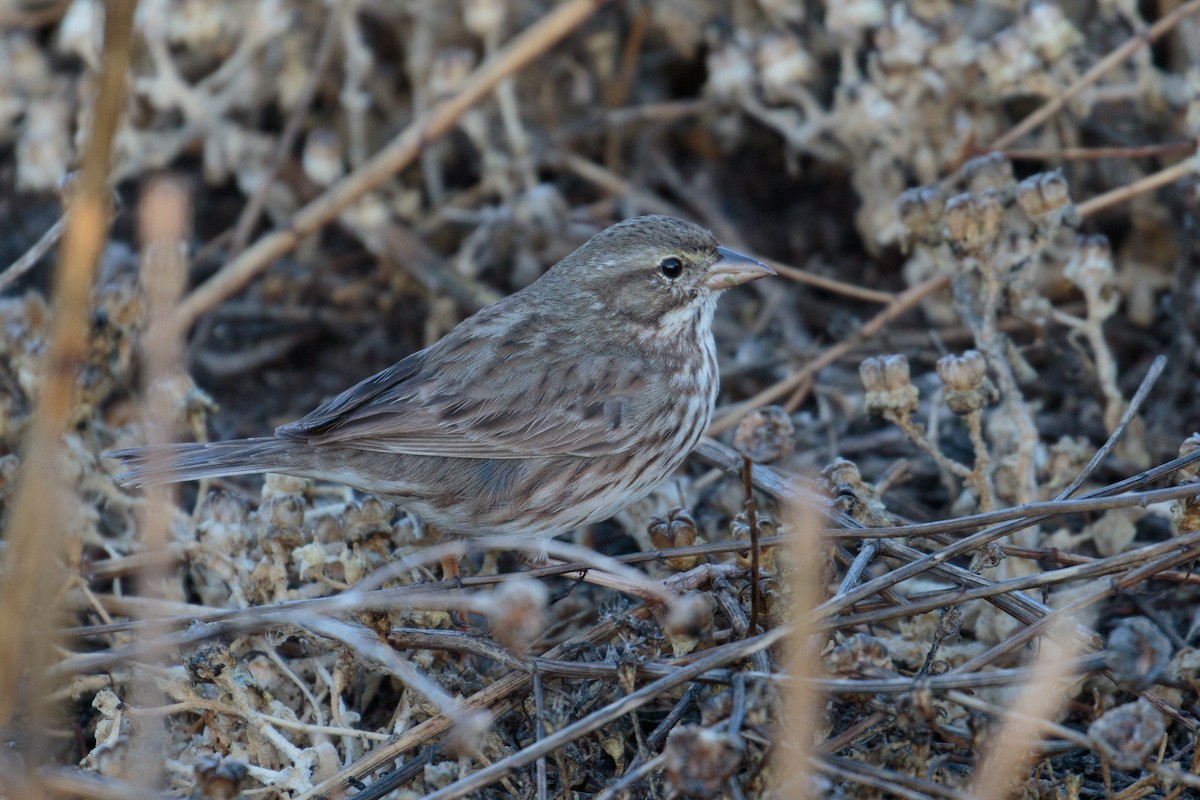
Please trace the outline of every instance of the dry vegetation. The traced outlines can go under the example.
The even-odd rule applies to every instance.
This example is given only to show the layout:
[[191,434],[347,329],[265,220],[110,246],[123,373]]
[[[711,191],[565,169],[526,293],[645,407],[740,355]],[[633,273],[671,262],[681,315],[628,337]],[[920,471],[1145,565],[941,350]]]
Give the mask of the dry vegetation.
[[[417,797],[1200,797],[1200,578],[1190,569],[1200,553],[1200,379],[1196,143],[1200,128],[1200,3],[719,0],[430,0],[143,0],[134,19],[127,0],[16,0],[0,9],[0,508],[4,513],[0,615],[0,792],[10,796]],[[106,450],[152,441],[258,435],[443,334],[470,312],[523,285],[609,222],[650,211],[702,221],[727,244],[777,262],[782,277],[728,294],[717,325],[724,384],[717,422],[686,471],[617,519],[550,547],[550,566],[523,566],[512,541],[435,542],[390,501],[277,475],[139,494],[116,487]],[[461,582],[439,581],[438,561],[462,555]]]

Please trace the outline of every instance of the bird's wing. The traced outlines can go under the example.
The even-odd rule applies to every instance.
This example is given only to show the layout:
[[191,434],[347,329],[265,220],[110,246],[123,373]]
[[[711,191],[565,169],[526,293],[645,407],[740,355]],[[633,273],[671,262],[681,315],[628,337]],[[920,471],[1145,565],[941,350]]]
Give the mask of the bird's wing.
[[665,378],[631,364],[632,354],[569,353],[572,348],[540,340],[532,347],[520,337],[481,342],[472,359],[455,358],[453,343],[444,341],[356,385],[300,420],[277,429],[277,435],[303,439],[315,444],[339,444],[365,450],[419,455],[476,458],[527,458],[552,455],[603,455],[629,450],[669,402]]

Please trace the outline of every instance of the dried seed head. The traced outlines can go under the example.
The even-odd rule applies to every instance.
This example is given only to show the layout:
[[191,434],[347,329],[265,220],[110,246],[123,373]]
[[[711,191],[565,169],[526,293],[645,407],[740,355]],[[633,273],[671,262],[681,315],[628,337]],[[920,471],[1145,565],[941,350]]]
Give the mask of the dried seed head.
[[705,92],[715,98],[725,100],[736,100],[745,96],[751,89],[755,81],[755,70],[748,55],[736,42],[730,41],[721,46],[713,48],[707,57],[708,77]]
[[[750,541],[751,530],[747,511],[741,510],[730,521],[729,525],[730,537],[736,540]],[[777,535],[778,530],[775,521],[766,513],[760,509],[755,512],[755,525],[760,539]],[[759,560],[759,569],[772,573],[775,569],[775,548],[760,549]],[[736,553],[736,565],[743,569],[751,568],[752,562],[750,549]]]
[[970,193],[978,195],[988,190],[1003,191],[1011,188],[1015,181],[1011,162],[998,152],[994,152],[967,161],[961,168],[961,177],[963,184]]
[[734,449],[745,458],[755,463],[768,464],[790,455],[794,448],[795,428],[789,415],[782,407],[773,405],[753,410],[744,417],[737,427],[733,442]]
[[285,547],[296,547],[303,543],[302,525],[304,516],[305,504],[301,497],[294,495],[275,495],[265,499],[258,511],[259,518],[265,522],[265,537]]
[[1172,522],[1175,535],[1183,535],[1200,531],[1200,479],[1192,478],[1185,481],[1179,481],[1180,485],[1187,482],[1196,484],[1197,496],[1177,500],[1172,506]]
[[311,483],[308,479],[277,473],[269,473],[265,476],[262,493],[264,499],[282,496],[301,496]]
[[757,0],[757,4],[772,18],[794,24],[798,24],[804,20],[805,16],[804,4],[795,2],[795,0]]
[[1032,219],[1036,219],[1068,207],[1071,202],[1068,183],[1060,172],[1036,173],[1017,184],[1016,201],[1021,210]]
[[[691,546],[696,543],[697,525],[695,520],[686,508],[676,507],[670,509],[666,517],[653,517],[646,529],[653,547],[662,549]],[[692,568],[699,562],[699,556],[680,556],[667,558],[665,562],[670,569],[681,571]]]
[[790,97],[797,86],[809,83],[815,78],[816,66],[814,60],[804,49],[799,39],[793,35],[772,33],[758,39],[755,58],[764,95],[768,102],[781,102]]
[[448,742],[448,746],[451,753],[460,754],[474,754],[479,752],[485,735],[491,726],[492,722],[491,715],[485,711],[465,712],[454,721],[454,725]]
[[669,631],[674,634],[696,634],[711,628],[713,615],[712,599],[710,595],[699,592],[688,592],[671,604],[666,620],[666,624]]
[[487,609],[492,635],[499,643],[522,654],[545,630],[548,618],[549,593],[543,582],[530,578],[515,578],[501,582],[491,593],[487,603]]
[[945,225],[944,234],[947,240],[961,251],[972,254],[977,254],[999,237],[1003,215],[1003,210],[994,191],[989,189],[976,197],[969,194],[961,194],[949,199],[946,204],[943,220]]
[[1074,284],[1083,292],[1089,303],[1114,289],[1116,280],[1111,249],[1107,238],[1102,235],[1081,236],[1077,243],[1077,248],[1064,268],[1064,276]]
[[216,753],[207,753],[199,756],[192,765],[196,781],[194,796],[219,800],[231,800],[242,795],[242,788],[249,771],[245,763],[232,759],[223,759]]
[[375,497],[368,497],[359,502],[348,505],[343,514],[343,536],[347,542],[360,542],[377,535],[390,536],[392,528],[391,523],[396,511],[395,505]]
[[433,99],[439,99],[453,94],[459,90],[475,65],[475,55],[471,50],[463,48],[445,48],[438,51],[429,70],[428,83],[428,91]]
[[28,101],[25,110],[26,117],[16,151],[17,188],[32,191],[43,191],[56,188],[67,173],[74,156],[71,137],[71,108],[66,99],[55,97]]
[[866,390],[865,407],[868,414],[884,414],[890,413],[909,414],[918,409],[919,393],[916,387],[911,384],[908,359],[902,355],[891,355],[865,359],[861,364],[859,370],[861,379]]
[[502,0],[466,0],[463,19],[466,26],[473,34],[484,39],[499,30],[504,21],[506,3]]
[[[729,524],[730,535],[734,539],[749,539],[750,533],[750,527],[747,512],[743,510],[738,512],[731,520]],[[759,530],[760,537],[774,536],[777,532],[776,523],[767,513],[760,509],[755,512],[755,523]]]
[[[665,631],[672,644],[676,657],[691,651],[702,637],[706,635],[712,630],[713,620],[713,601],[710,595],[699,592],[689,592],[671,602],[665,621]],[[689,640],[688,646],[682,648],[676,643],[677,638]]]
[[715,796],[722,791],[728,778],[732,776],[742,761],[742,750],[739,743],[730,737],[711,729],[693,725],[680,725],[670,732],[664,747],[664,772],[669,782],[676,791],[686,796],[706,798]]
[[1029,11],[1027,25],[1030,47],[1048,64],[1058,61],[1067,51],[1080,45],[1083,41],[1083,36],[1067,18],[1056,4],[1044,3],[1034,3]]
[[968,350],[960,356],[947,355],[937,361],[937,372],[945,388],[945,403],[954,414],[963,415],[978,411],[998,400],[998,391],[986,375],[986,361],[982,354],[974,350]]
[[[1183,441],[1178,452],[1178,457],[1183,457],[1191,454],[1200,448],[1200,432],[1193,434]],[[1179,470],[1177,474],[1180,479],[1194,479],[1200,476],[1200,462],[1196,462],[1184,468]]]
[[930,49],[935,43],[935,35],[931,29],[906,13],[893,13],[891,18],[875,32],[873,39],[878,53],[879,64],[886,70],[892,71],[909,70],[921,67],[926,61]]
[[344,170],[341,139],[335,131],[325,128],[317,128],[310,132],[305,141],[302,157],[302,166],[306,176],[317,185],[323,187],[329,186],[342,177]]
[[686,508],[675,507],[670,509],[666,517],[653,517],[648,526],[648,531],[651,541],[655,547],[664,548],[683,546],[689,546],[695,543],[697,527],[694,519]]
[[237,525],[244,525],[249,518],[250,510],[247,499],[241,496],[222,491],[210,491],[201,504],[198,515],[202,524]]
[[852,678],[871,678],[894,673],[894,668],[891,657],[883,641],[873,636],[856,632],[845,641],[835,646],[825,660],[829,672],[834,676]]
[[860,470],[854,462],[839,457],[829,464],[821,473],[821,485],[833,500],[834,506],[868,527],[883,527],[895,524],[896,520],[888,511],[880,499],[875,487],[863,480]]
[[[237,663],[230,652],[228,644],[221,641],[210,640],[202,642],[190,651],[184,661],[184,666],[192,683],[196,685],[216,682],[236,667]],[[212,623],[193,622],[188,628],[189,634],[203,629],[211,629],[217,626]]]
[[940,188],[934,185],[912,188],[901,193],[895,202],[894,206],[898,220],[907,232],[910,238],[926,239],[935,231],[940,234],[940,223],[946,204],[946,196]]
[[1107,712],[1089,726],[1088,735],[1096,749],[1117,769],[1128,770],[1139,768],[1158,747],[1165,732],[1165,726],[1159,713],[1145,698],[1120,706]]
[[886,22],[888,13],[887,5],[880,0],[837,0],[825,3],[825,27],[831,34],[856,42],[868,29],[880,26]]
[[1168,668],[1173,654],[1171,643],[1158,626],[1144,616],[1124,620],[1110,633],[1105,651],[1106,663],[1118,683],[1124,687],[1139,691],[1153,685]]

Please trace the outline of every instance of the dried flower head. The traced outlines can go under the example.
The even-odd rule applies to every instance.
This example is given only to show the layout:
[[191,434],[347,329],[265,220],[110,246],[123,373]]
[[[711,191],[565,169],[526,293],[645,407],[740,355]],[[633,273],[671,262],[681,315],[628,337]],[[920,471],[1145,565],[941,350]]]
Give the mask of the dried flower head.
[[1048,63],[1054,63],[1070,50],[1079,46],[1083,41],[1083,36],[1065,16],[1059,5],[1043,2],[1036,2],[1030,7],[1024,28],[1030,33],[1029,43],[1035,53]]
[[492,635],[498,642],[518,652],[524,652],[540,637],[546,626],[548,618],[549,592],[541,580],[519,577],[501,582],[488,598],[487,607]]
[[906,356],[897,354],[867,358],[860,364],[859,373],[866,391],[865,408],[869,414],[878,414],[886,416],[890,413],[906,415],[916,411],[919,401],[919,393],[916,387],[911,383],[909,365]]
[[884,24],[887,19],[887,5],[880,0],[826,0],[825,26],[828,31],[849,41],[857,42],[867,30]]
[[1105,651],[1106,664],[1119,684],[1138,691],[1153,685],[1169,667],[1173,653],[1170,641],[1155,623],[1144,617],[1136,617],[1122,621],[1110,634]]
[[1069,186],[1064,176],[1059,171],[1034,174],[1017,184],[1016,199],[1019,208],[1029,217],[1036,220],[1058,212],[1062,212],[1071,205]]
[[990,189],[997,192],[1004,192],[1012,188],[1015,183],[1012,163],[1000,153],[993,152],[970,160],[961,167],[960,178],[962,184],[968,192],[977,196]]
[[1135,702],[1126,704],[1106,712],[1088,727],[1088,736],[1097,750],[1117,769],[1127,770],[1139,768],[1159,746],[1165,731],[1165,726],[1160,714],[1147,700],[1140,698]]
[[816,64],[795,35],[773,33],[758,39],[755,56],[759,79],[765,99],[771,103],[783,102],[794,96],[796,87],[809,83],[815,78]]
[[824,661],[826,669],[832,676],[851,678],[871,678],[894,673],[894,668],[891,657],[885,644],[879,638],[862,633],[855,633],[832,649]]
[[723,790],[726,782],[739,766],[742,758],[742,747],[738,741],[713,729],[694,725],[682,725],[677,727],[668,735],[664,748],[664,774],[674,789],[685,796],[706,798],[715,796]]
[[[1193,453],[1200,448],[1200,432],[1194,433],[1183,441],[1178,451],[1178,456],[1183,457]],[[1194,479],[1200,476],[1200,462],[1193,462],[1192,464],[1178,471],[1179,478],[1184,479]]]
[[714,611],[712,594],[696,591],[687,593],[673,601],[669,606],[666,617],[663,621],[663,630],[671,646],[673,656],[679,658],[695,650],[702,640],[710,637],[713,629]]
[[392,503],[372,496],[348,505],[343,514],[343,535],[346,542],[359,542],[375,536],[391,537],[392,521],[396,513],[396,506]]
[[[1172,524],[1176,535],[1182,535],[1200,531],[1200,479],[1192,478],[1187,481],[1197,485],[1197,495],[1192,497],[1178,500],[1172,505]],[[1186,481],[1180,481],[1181,485]]]
[[1116,282],[1116,275],[1113,263],[1111,247],[1106,237],[1101,235],[1080,236],[1075,252],[1064,268],[1064,276],[1079,288],[1085,295],[1089,303],[1113,292]]
[[196,783],[195,787],[196,796],[218,800],[231,800],[242,795],[242,789],[249,772],[248,766],[243,762],[229,758],[223,758],[215,753],[200,754],[192,765]]
[[998,239],[1002,229],[1003,209],[994,189],[988,189],[978,195],[961,194],[951,198],[947,201],[943,217],[944,225],[944,236],[955,249],[965,254],[977,256]]
[[884,527],[894,523],[895,519],[887,510],[874,486],[864,480],[856,463],[843,458],[837,458],[821,471],[821,485],[833,500],[835,507],[851,516],[868,527]]
[[335,131],[324,128],[317,128],[310,132],[305,141],[301,161],[303,169],[308,178],[321,187],[329,186],[342,177],[344,173],[343,150],[341,139]]
[[939,359],[936,366],[938,375],[945,387],[945,402],[952,412],[959,415],[964,415],[975,412],[996,402],[999,396],[997,389],[988,378],[986,360],[980,352],[969,349],[960,356],[950,354]]
[[[750,541],[751,529],[747,510],[741,510],[730,521],[729,525],[730,537],[736,540]],[[760,539],[773,536],[778,533],[775,521],[770,516],[760,509],[755,512],[755,523]],[[776,548],[765,548],[759,554],[759,568],[768,572],[774,572]],[[737,552],[736,563],[740,568],[747,569],[752,565],[751,552],[747,550]]]
[[749,55],[736,41],[728,41],[710,51],[707,58],[708,78],[705,88],[706,93],[717,99],[726,100],[737,100],[750,92],[755,81],[755,71]]
[[773,405],[752,410],[741,421],[736,429],[733,444],[735,450],[744,457],[755,463],[770,464],[791,454],[794,448],[795,428],[789,415],[782,407]]
[[[675,507],[670,509],[666,517],[653,517],[647,528],[650,541],[654,547],[662,549],[691,546],[696,543],[697,523],[687,509],[680,507]],[[683,571],[693,567],[699,562],[700,556],[677,556],[666,559],[667,567],[677,571]]]
[[499,31],[504,21],[506,12],[506,3],[502,0],[466,0],[463,12],[463,20],[467,28],[478,37],[485,39]]
[[945,193],[935,184],[908,189],[899,195],[894,205],[897,218],[907,233],[909,241],[934,241],[941,236],[941,222],[946,203]]

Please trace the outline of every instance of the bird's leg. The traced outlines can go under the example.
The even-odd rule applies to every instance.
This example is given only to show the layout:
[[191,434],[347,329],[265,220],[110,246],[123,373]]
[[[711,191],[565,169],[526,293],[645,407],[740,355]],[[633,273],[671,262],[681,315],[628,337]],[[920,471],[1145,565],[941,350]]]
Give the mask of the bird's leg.
[[761,589],[759,581],[759,557],[758,530],[755,506],[753,496],[752,473],[752,462],[750,458],[743,457],[743,478],[744,504],[750,531],[751,547],[751,568],[750,573],[752,597],[747,636],[753,636],[757,634],[758,630],[757,624],[761,605]]

